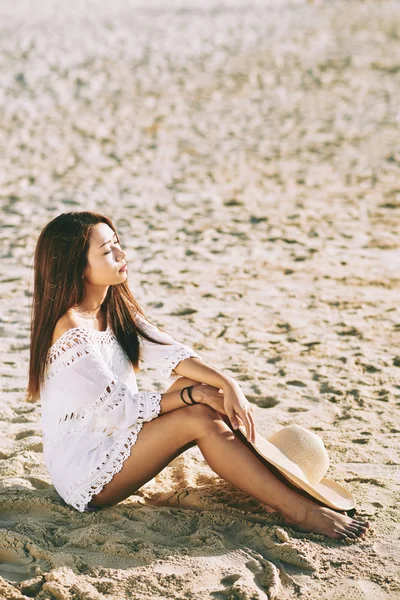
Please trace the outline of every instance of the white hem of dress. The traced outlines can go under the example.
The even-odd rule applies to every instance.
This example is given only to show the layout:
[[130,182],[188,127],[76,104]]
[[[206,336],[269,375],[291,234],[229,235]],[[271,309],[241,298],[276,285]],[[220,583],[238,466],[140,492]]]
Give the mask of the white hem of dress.
[[[88,506],[93,496],[99,493],[107,483],[109,483],[116,473],[120,472],[126,460],[130,454],[132,446],[136,443],[138,435],[145,421],[135,423],[134,429],[130,430],[128,434],[124,430],[108,451],[105,459],[100,466],[73,485],[66,491],[64,499],[66,503],[81,512],[88,512],[91,510]],[[153,419],[157,417],[162,407],[159,400],[155,408]]]

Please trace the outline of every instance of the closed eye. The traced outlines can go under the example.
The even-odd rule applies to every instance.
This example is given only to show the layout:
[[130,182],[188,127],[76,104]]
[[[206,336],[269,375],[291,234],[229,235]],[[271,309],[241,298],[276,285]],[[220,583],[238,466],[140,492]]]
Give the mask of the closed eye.
[[[104,255],[111,253],[111,249],[110,251],[104,253]],[[119,239],[116,243],[115,241],[116,246],[117,244],[120,245]]]

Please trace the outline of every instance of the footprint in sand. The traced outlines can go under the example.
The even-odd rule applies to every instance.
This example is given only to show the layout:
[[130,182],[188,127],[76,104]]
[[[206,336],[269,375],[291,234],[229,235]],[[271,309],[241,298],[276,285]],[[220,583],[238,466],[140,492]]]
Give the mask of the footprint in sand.
[[[211,509],[207,501],[202,490],[190,490],[186,488],[172,492],[168,492],[157,494],[156,498],[151,498],[147,499],[147,504],[158,506],[179,507],[200,510],[204,510]],[[276,512],[274,509],[254,499],[248,501],[240,502],[235,502],[229,501],[228,505],[230,509],[235,509],[249,513],[254,513],[263,514]]]
[[361,579],[357,580],[346,579],[338,582],[334,590],[325,594],[321,599],[322,600],[395,600],[395,596],[390,596],[383,591],[378,585],[373,583],[370,581]]
[[191,492],[187,489],[183,489],[173,492],[168,492],[157,494],[156,498],[148,498],[146,503],[156,506],[179,507],[202,510],[204,510],[204,504],[196,493]]
[[0,542],[0,575],[6,580],[14,583],[18,583],[30,577],[33,573],[33,564],[35,560],[26,550],[25,545],[28,539],[16,533],[7,531],[1,535],[3,536]]

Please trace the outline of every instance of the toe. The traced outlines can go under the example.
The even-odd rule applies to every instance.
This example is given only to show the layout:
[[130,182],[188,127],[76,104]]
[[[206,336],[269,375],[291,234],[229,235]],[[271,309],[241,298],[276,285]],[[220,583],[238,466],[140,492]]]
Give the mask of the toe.
[[334,529],[332,534],[331,537],[338,539],[342,539],[343,535],[343,530]]
[[364,538],[365,534],[365,531],[361,529],[356,529],[358,530],[351,530],[355,533],[356,537]]
[[358,536],[355,533],[350,530],[346,528],[346,536],[350,538],[350,539],[354,539]]
[[369,528],[364,525],[357,525],[357,528],[364,533],[366,533],[367,532]]
[[354,520],[353,520],[346,526],[352,527],[356,529],[365,529],[365,525],[364,524]]
[[364,533],[363,529],[356,526],[352,524],[351,524],[347,526],[347,529],[357,534],[360,533]]
[[370,525],[369,521],[363,521],[359,519],[353,519],[353,522],[363,527],[368,528],[370,527]]

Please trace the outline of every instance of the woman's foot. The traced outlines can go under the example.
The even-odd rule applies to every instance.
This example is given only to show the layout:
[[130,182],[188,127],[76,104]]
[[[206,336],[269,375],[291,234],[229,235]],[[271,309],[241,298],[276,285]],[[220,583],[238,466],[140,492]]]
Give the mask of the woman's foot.
[[316,505],[315,503],[306,501],[304,505],[297,506],[295,514],[283,515],[285,520],[289,526],[298,531],[305,532],[320,533],[332,538],[345,539],[351,539],[362,538],[370,527],[370,522],[351,518],[345,514],[339,513],[329,508]]

